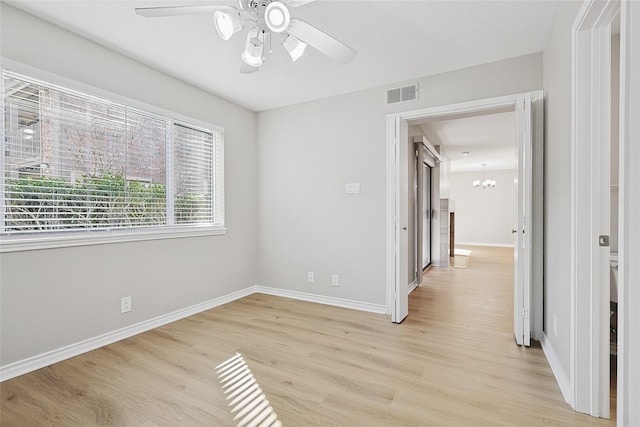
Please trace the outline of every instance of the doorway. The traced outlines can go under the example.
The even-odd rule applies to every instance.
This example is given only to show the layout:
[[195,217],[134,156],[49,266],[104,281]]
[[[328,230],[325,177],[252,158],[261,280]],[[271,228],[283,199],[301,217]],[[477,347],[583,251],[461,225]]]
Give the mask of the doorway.
[[[404,178],[408,176],[401,166],[408,164],[407,156],[414,151],[408,149],[409,122],[421,119],[465,117],[493,112],[515,110],[519,111],[521,130],[519,137],[528,135],[533,147],[523,159],[522,170],[528,169],[532,177],[526,181],[530,188],[527,206],[532,209],[521,229],[522,239],[520,249],[525,250],[526,256],[522,256],[521,262],[528,263],[518,276],[522,280],[528,282],[528,288],[516,289],[528,306],[520,308],[516,313],[530,336],[537,340],[542,331],[542,139],[542,91],[524,93],[389,115],[387,121],[387,273],[388,309],[393,322],[400,323],[408,314],[409,279],[413,272],[406,269],[410,255],[408,229],[409,185]],[[438,218],[432,218],[433,229],[438,230],[442,222],[438,197],[431,211],[439,213]],[[525,120],[525,113],[530,114],[529,119]],[[432,253],[432,257],[443,255]]]
[[[624,221],[618,221],[622,210],[618,195],[623,189],[623,180],[619,163],[624,160],[619,149],[621,125],[620,114],[621,99],[625,94],[619,89],[625,74],[621,73],[620,26],[621,4],[615,1],[585,3],[574,24],[573,66],[572,77],[573,88],[572,171],[572,243],[571,250],[572,272],[572,298],[571,383],[573,390],[573,406],[575,410],[604,418],[614,418],[621,413],[624,388],[617,387],[618,369],[624,362],[617,350],[621,340],[618,331],[625,328],[624,318],[617,314],[624,299],[619,293],[618,266],[625,253],[618,254],[619,239],[624,237]],[[618,402],[617,412],[611,406]],[[625,422],[618,417],[619,426]]]
[[432,265],[432,248],[437,242],[432,239],[433,234],[432,210],[433,200],[439,193],[438,189],[433,187],[437,184],[432,179],[433,171],[439,174],[439,163],[442,159],[433,146],[425,139],[421,137],[414,137],[413,142],[415,153],[415,163],[411,166],[414,172],[414,179],[413,183],[414,193],[413,205],[415,222],[411,228],[411,233],[415,235],[414,251],[410,256],[414,261],[414,269],[415,287],[421,284],[424,271]]
[[[640,392],[637,364],[640,347],[637,340],[640,317],[632,302],[640,300],[639,288],[631,285],[639,283],[640,269],[637,263],[626,261],[639,259],[640,243],[637,220],[640,210],[637,184],[640,180],[637,166],[640,155],[636,144],[640,134],[640,124],[637,119],[640,109],[640,59],[638,55],[640,43],[640,5],[635,1],[593,1],[583,3],[572,29],[572,129],[571,152],[572,167],[571,206],[571,311],[572,315],[570,371],[571,405],[575,410],[606,418],[609,411],[609,386],[610,336],[608,275],[610,267],[610,247],[599,245],[610,225],[608,205],[603,206],[602,200],[611,196],[610,187],[601,182],[609,177],[605,172],[608,164],[603,157],[610,153],[609,143],[611,119],[611,69],[610,65],[612,25],[620,13],[619,159],[618,188],[618,290],[616,419],[619,426],[639,425],[640,411],[635,403]],[[597,185],[590,185],[592,176]]]
[[421,166],[422,170],[422,199],[421,220],[423,224],[422,245],[421,267],[423,272],[431,265],[431,242],[432,224],[431,220],[432,216],[431,207],[431,183],[432,167],[426,163],[424,161]]

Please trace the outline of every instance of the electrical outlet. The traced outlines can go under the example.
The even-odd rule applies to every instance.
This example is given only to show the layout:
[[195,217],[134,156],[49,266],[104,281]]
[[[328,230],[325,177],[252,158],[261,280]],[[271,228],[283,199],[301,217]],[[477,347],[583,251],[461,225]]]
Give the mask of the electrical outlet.
[[349,194],[359,194],[360,192],[360,183],[347,183],[346,186],[346,193]]
[[124,313],[129,312],[132,310],[132,306],[131,297],[129,296],[127,297],[121,298],[121,313]]
[[331,285],[335,287],[339,286],[339,275],[335,274],[331,276]]
[[555,336],[559,335],[558,334],[558,320],[556,315],[553,315],[553,331]]
[[314,283],[315,279],[314,276],[314,272],[308,272],[308,274],[307,279],[308,283]]

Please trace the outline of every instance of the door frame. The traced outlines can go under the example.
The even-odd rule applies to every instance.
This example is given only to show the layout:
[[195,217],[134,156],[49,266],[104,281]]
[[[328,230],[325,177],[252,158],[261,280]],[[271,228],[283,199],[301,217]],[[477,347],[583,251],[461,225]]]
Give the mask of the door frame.
[[[433,234],[431,213],[433,193],[433,187],[431,179],[433,167],[442,160],[437,152],[428,142],[424,137],[421,138],[413,137],[414,146],[417,152],[416,159],[416,198],[415,221],[414,228],[416,236],[416,250],[415,252],[417,276],[416,281],[416,286],[420,286],[422,282],[422,277],[427,268],[432,265],[432,234]],[[429,250],[429,261],[426,266],[422,263],[427,245]],[[426,203],[429,207],[428,212],[428,223],[425,228],[424,208]],[[424,234],[427,228],[429,233],[428,245],[425,244]],[[425,186],[424,178],[428,174],[428,186]],[[425,191],[428,187],[427,197],[425,197]]]
[[[422,199],[423,205],[428,201],[428,209],[426,210],[428,217],[428,221],[426,227],[424,225],[424,218],[421,218],[423,222],[422,245],[423,247],[421,255],[420,264],[422,273],[432,265],[432,244],[433,246],[432,205],[433,193],[432,176],[434,167],[426,161],[428,159],[424,159],[420,166],[422,169],[422,187],[423,191],[428,188],[428,197],[424,198],[424,194]],[[429,252],[427,265],[423,265],[423,260],[425,253],[424,249],[428,247]],[[425,245],[424,234],[424,229],[428,229],[428,245]],[[427,175],[428,177],[428,185],[424,185],[424,180]],[[424,212],[424,208],[423,210],[422,215]]]
[[398,243],[396,239],[398,234],[399,190],[399,170],[396,155],[399,136],[399,129],[401,122],[427,118],[444,118],[493,112],[514,110],[519,98],[527,94],[536,101],[531,105],[534,110],[533,137],[533,212],[532,225],[533,229],[532,248],[532,307],[530,319],[531,323],[531,338],[540,340],[543,328],[543,214],[543,128],[542,105],[543,94],[542,90],[524,93],[514,94],[459,103],[402,112],[387,115],[387,136],[386,147],[387,155],[386,242],[386,257],[387,313],[391,315],[392,321],[396,318],[395,312],[396,272],[402,262],[397,255]]
[[630,412],[638,409],[630,408],[628,392],[631,381],[628,377],[633,358],[629,356],[628,339],[632,335],[630,329],[637,327],[639,316],[628,309],[629,294],[638,291],[629,287],[635,266],[627,265],[626,259],[633,259],[632,251],[638,256],[639,239],[631,234],[638,217],[631,215],[632,206],[637,208],[637,200],[631,196],[637,181],[638,174],[629,154],[638,153],[632,148],[631,135],[638,139],[639,128],[637,118],[631,119],[633,106],[637,115],[638,77],[631,70],[632,66],[638,74],[638,58],[631,55],[633,44],[637,54],[639,36],[631,32],[631,24],[638,25],[639,5],[617,0],[598,1],[590,0],[579,11],[572,29],[572,83],[571,194],[571,304],[570,403],[575,410],[599,417],[609,418],[609,280],[601,280],[604,261],[602,253],[598,249],[598,235],[608,233],[601,223],[601,186],[592,184],[591,175],[599,176],[601,172],[599,159],[609,144],[611,86],[610,81],[611,23],[620,12],[620,146],[618,248],[618,347],[617,426],[626,426],[633,422]]
[[414,145],[416,152],[415,172],[416,180],[415,221],[414,227],[416,240],[415,251],[416,267],[416,286],[420,286],[422,282],[423,270],[423,260],[422,262],[424,247],[424,222],[423,215],[424,193],[424,149],[421,144],[420,144],[414,140]]
[[635,307],[631,308],[627,302],[640,301],[640,263],[625,260],[640,260],[640,188],[637,184],[640,180],[640,143],[640,119],[640,41],[640,2],[623,1],[621,5],[621,44],[620,67],[621,71],[620,88],[621,97],[620,110],[620,206],[621,210],[620,223],[624,232],[619,237],[618,320],[623,319],[618,329],[618,368],[617,421],[619,426],[640,425],[640,406],[636,404],[640,399],[640,311]]

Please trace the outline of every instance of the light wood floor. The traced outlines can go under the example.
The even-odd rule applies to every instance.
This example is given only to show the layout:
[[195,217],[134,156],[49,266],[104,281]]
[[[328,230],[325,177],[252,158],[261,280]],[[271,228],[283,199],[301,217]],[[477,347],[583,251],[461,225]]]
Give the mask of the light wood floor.
[[426,273],[424,284],[410,295],[410,315],[401,326],[393,324],[384,316],[257,294],[17,378],[1,383],[1,426],[106,426],[233,426],[213,368],[236,352],[241,352],[285,426],[612,426],[613,422],[576,414],[565,404],[540,347],[520,348],[514,342],[512,331],[512,252],[507,249],[474,248],[467,269],[433,268]]

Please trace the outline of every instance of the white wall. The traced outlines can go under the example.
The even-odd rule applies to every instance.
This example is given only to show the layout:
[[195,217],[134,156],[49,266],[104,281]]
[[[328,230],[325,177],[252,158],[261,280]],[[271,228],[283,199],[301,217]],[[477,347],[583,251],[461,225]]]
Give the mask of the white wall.
[[475,180],[482,179],[482,171],[474,172],[456,172],[450,174],[451,190],[451,199],[455,201],[455,236],[456,244],[471,244],[509,246],[513,246],[514,240],[511,230],[517,228],[516,220],[517,214],[517,194],[514,182],[517,170],[496,170],[486,172],[486,177],[495,180],[498,184],[493,188],[474,188],[471,183]]
[[[386,304],[385,239],[386,115],[391,113],[536,90],[542,87],[541,54],[526,56],[419,79],[420,88],[419,101],[390,107],[385,106],[385,87],[258,113],[259,145],[259,280],[261,284],[289,290],[343,298],[377,304]],[[346,182],[361,182],[361,195],[345,195]],[[339,274],[342,279],[341,287],[330,287],[330,274]],[[306,284],[306,271],[316,272],[316,284]]]
[[[2,366],[218,297],[255,284],[257,255],[256,244],[256,117],[254,113],[174,79],[114,52],[1,3],[1,52],[3,57],[197,119],[223,126],[225,130],[225,151],[226,217],[229,230],[227,235],[8,253],[0,254],[0,298],[1,348],[0,359]],[[120,315],[120,297],[132,296],[133,312]]]

